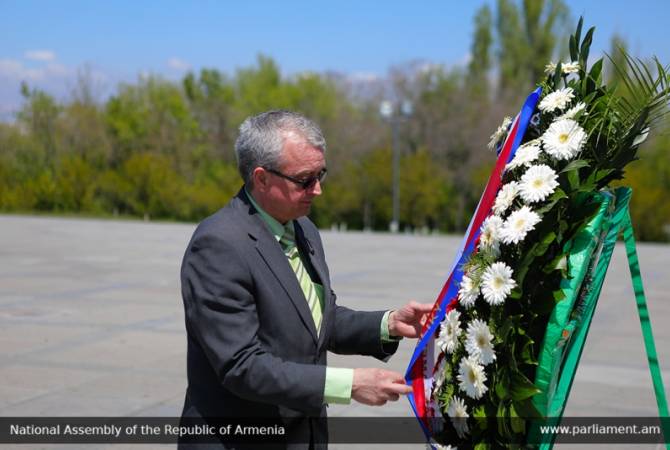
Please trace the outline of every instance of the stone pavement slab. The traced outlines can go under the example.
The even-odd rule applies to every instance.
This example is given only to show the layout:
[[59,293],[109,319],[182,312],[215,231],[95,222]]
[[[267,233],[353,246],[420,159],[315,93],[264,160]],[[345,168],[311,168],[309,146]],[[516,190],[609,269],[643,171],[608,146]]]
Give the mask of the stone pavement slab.
[[[176,416],[180,414],[185,386],[185,335],[179,285],[179,269],[182,256],[195,225],[183,224],[0,215],[0,355],[0,416],[95,415],[138,416]],[[623,247],[616,248],[566,410],[568,416],[654,416],[656,408]],[[365,310],[398,308],[411,299],[433,303],[442,286],[461,238],[453,236],[427,236],[323,232],[323,240],[338,304]],[[666,383],[670,383],[670,246],[640,243],[638,249],[660,361]],[[403,373],[416,342],[405,339],[389,364],[356,356],[329,355],[330,365],[345,367],[386,367]],[[408,402],[401,400],[378,409],[357,404],[329,406],[330,416],[411,416]],[[330,445],[332,449],[425,448],[421,445]],[[109,448],[169,448],[175,446],[123,445]],[[63,446],[23,446],[17,448],[63,448]]]

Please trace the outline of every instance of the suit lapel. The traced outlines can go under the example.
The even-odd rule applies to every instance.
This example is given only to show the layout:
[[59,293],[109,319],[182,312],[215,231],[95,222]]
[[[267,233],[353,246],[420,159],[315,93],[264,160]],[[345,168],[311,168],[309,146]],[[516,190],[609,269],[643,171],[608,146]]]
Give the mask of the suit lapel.
[[243,190],[237,195],[242,203],[244,214],[248,216],[249,227],[248,231],[249,235],[255,242],[256,249],[270,270],[276,278],[292,302],[301,320],[312,336],[314,342],[318,344],[317,332],[306,300],[295,274],[279,244],[269,230],[258,213],[249,202]]

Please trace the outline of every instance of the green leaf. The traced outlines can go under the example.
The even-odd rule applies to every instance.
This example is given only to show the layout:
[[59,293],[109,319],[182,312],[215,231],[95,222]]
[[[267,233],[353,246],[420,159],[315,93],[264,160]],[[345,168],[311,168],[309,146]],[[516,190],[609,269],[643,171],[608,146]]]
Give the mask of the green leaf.
[[529,337],[527,337],[527,341],[523,346],[521,354],[521,361],[526,364],[531,365],[537,365],[537,360],[534,355],[534,345],[533,347],[534,341]]
[[511,378],[510,395],[514,401],[519,401],[527,399],[541,392],[541,390],[534,385],[527,377],[518,371],[511,374]]
[[579,189],[580,182],[579,175],[577,171],[569,171],[567,174],[567,178],[569,186],[571,190],[576,191]]
[[591,27],[587,32],[583,41],[582,42],[580,50],[580,64],[583,70],[586,70],[587,66],[586,66],[588,59],[590,48],[592,41],[593,34],[595,30],[595,27]]
[[544,266],[543,271],[545,273],[550,273],[556,270],[560,270],[562,271],[566,269],[567,264],[566,260],[567,256],[565,253],[561,253]]
[[571,35],[569,39],[569,49],[572,62],[573,61],[577,61],[578,59],[577,42],[574,35]]
[[600,58],[599,60],[594,63],[589,73],[589,77],[594,80],[598,85],[601,78],[603,63],[603,58]]
[[515,408],[514,403],[510,404],[510,424],[513,432],[518,433],[525,433],[525,421],[520,418]]
[[503,376],[501,380],[495,384],[495,394],[500,400],[504,400],[510,398],[509,392],[507,388],[509,384],[509,380],[507,376]]
[[511,339],[511,350],[508,354],[508,366],[511,371],[514,372],[518,371],[518,367],[517,362],[515,357],[516,341],[513,339]]
[[529,419],[534,419],[541,418],[542,416],[533,403],[531,399],[527,399],[522,401],[513,401],[514,407],[519,416]]
[[496,414],[498,426],[498,433],[502,436],[506,437],[511,434],[507,424],[509,415],[509,409],[503,401],[498,405],[498,409]]
[[505,342],[508,338],[509,333],[511,332],[514,326],[513,319],[509,316],[502,325],[499,330],[497,334],[498,334],[498,338],[503,342]]
[[583,26],[583,16],[580,16],[576,30],[575,35],[575,40],[578,44],[580,41],[582,28]]
[[574,160],[572,161],[563,168],[559,173],[564,173],[580,169],[581,168],[590,166],[590,163],[588,161],[581,159],[577,159],[579,160]]
[[554,299],[557,303],[565,299],[566,297],[566,293],[565,295],[564,291],[559,289],[560,290],[553,291],[552,295]]
[[481,405],[474,408],[473,413],[473,417],[480,418],[486,418],[487,416],[485,408],[483,405]]
[[552,231],[553,232],[550,232],[541,239],[540,244],[537,248],[536,253],[535,251],[536,256],[541,256],[545,254],[551,243],[555,241],[556,237],[556,233]]
[[557,89],[561,80],[562,74],[562,63],[559,61],[557,64],[554,74],[553,79],[553,83],[554,89]]
[[554,192],[549,198],[547,204],[542,207],[537,209],[535,212],[543,216],[553,209],[554,207],[561,199],[568,198],[567,194],[561,188],[557,188]]

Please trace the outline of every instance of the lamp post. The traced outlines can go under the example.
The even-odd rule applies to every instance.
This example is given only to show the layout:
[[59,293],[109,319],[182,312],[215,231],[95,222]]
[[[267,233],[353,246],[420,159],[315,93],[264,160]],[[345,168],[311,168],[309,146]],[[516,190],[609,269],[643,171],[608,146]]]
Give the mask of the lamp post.
[[384,100],[380,104],[379,112],[381,117],[390,124],[392,139],[391,145],[392,151],[392,219],[389,225],[389,231],[396,234],[399,230],[399,213],[400,207],[399,198],[400,194],[399,189],[399,174],[400,150],[398,142],[398,131],[400,122],[411,117],[413,110],[413,105],[409,100],[405,100],[400,103],[397,109],[392,102],[388,100]]

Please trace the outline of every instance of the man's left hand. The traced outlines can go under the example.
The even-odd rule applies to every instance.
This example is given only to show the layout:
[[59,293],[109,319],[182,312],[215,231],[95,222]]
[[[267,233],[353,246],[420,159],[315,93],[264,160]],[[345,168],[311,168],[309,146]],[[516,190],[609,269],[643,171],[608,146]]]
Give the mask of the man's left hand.
[[397,310],[391,312],[388,319],[389,335],[398,337],[419,338],[424,322],[434,306],[432,304],[420,303],[411,300],[408,304]]

